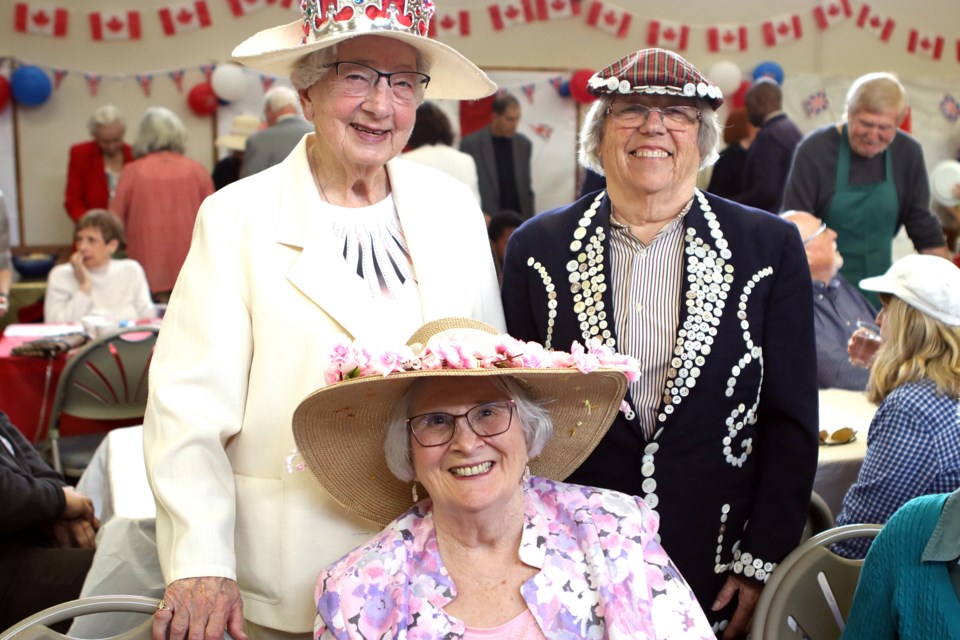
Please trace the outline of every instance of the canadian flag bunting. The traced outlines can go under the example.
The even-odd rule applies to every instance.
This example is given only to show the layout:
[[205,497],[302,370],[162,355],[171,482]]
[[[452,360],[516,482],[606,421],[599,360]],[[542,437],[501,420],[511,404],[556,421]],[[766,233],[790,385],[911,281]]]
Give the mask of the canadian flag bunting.
[[470,10],[460,10],[458,11],[434,16],[430,23],[429,32],[430,37],[450,35],[469,36],[471,32],[470,17]]
[[911,29],[907,49],[911,53],[929,56],[935,60],[940,60],[943,52],[944,44],[944,40],[943,36],[928,34],[915,29]]
[[581,0],[537,0],[537,13],[539,20],[548,20],[569,18],[580,14],[580,10]]
[[747,49],[747,30],[745,26],[739,25],[722,25],[709,28],[707,34],[708,44],[708,48],[711,52],[744,51]]
[[92,39],[96,41],[109,40],[140,40],[141,34],[140,11],[132,11],[111,13],[95,11],[88,13]]
[[627,11],[600,0],[594,0],[591,5],[587,18],[587,24],[596,28],[610,32],[620,38],[624,38],[628,34],[633,15]]
[[813,9],[813,15],[817,26],[821,31],[833,26],[839,22],[851,17],[852,13],[849,0],[823,0],[819,5]]
[[239,17],[263,8],[269,5],[275,4],[276,0],[227,0],[228,4],[233,15]]
[[489,12],[493,27],[497,32],[505,28],[528,23],[535,21],[536,19],[532,4],[533,0],[514,0],[512,1],[504,1],[489,5]]
[[200,28],[205,28],[211,26],[211,19],[205,0],[196,0],[190,2],[173,5],[158,10],[163,31],[166,36],[178,35],[184,32]]
[[879,14],[873,11],[869,4],[863,4],[856,23],[861,28],[870,31],[880,39],[885,42],[889,41],[891,35],[896,23],[890,18]]
[[689,35],[689,27],[680,23],[655,20],[651,20],[648,25],[647,45],[653,47],[670,49],[676,51],[684,51],[687,47]]
[[67,35],[69,15],[67,9],[53,7],[42,5],[34,5],[24,2],[18,2],[15,6],[14,27],[17,32],[56,37],[63,37]]
[[773,47],[802,37],[802,28],[799,15],[794,15],[780,18],[770,21],[763,22],[762,29],[764,42],[767,47]]

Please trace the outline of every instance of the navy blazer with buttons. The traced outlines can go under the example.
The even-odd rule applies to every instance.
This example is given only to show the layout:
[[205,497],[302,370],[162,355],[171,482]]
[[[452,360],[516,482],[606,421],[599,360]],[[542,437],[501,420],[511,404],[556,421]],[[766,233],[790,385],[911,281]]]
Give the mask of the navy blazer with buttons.
[[[685,267],[675,354],[657,416],[658,431],[647,441],[637,421],[620,414],[596,450],[568,480],[642,496],[661,515],[661,540],[710,617],[709,608],[730,571],[763,581],[799,541],[809,508],[818,452],[818,416],[811,280],[801,240],[794,226],[770,214],[698,192],[684,221]],[[528,221],[511,236],[505,260],[502,295],[509,334],[562,350],[595,335],[614,348],[617,342],[607,260],[609,253],[610,201],[601,191]],[[595,265],[580,272],[580,263]]]

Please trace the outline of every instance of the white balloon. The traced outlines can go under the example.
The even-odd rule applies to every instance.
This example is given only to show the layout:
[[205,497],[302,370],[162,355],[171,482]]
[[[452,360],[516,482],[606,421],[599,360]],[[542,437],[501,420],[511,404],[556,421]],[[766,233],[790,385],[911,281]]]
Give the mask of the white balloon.
[[728,61],[720,61],[712,66],[708,74],[709,79],[720,88],[726,98],[730,98],[739,88],[743,78],[741,70],[735,63]]
[[211,85],[217,97],[225,101],[230,102],[238,99],[244,95],[246,91],[246,75],[243,69],[238,65],[230,63],[220,63],[214,70],[211,77]]

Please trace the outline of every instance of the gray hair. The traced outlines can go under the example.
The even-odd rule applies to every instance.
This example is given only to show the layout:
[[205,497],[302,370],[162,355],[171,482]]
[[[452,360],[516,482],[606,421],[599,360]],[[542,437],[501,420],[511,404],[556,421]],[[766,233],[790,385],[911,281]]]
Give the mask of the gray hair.
[[141,157],[151,153],[162,151],[170,151],[182,154],[185,150],[186,131],[182,121],[171,111],[163,107],[151,107],[146,110],[141,118],[136,139],[133,145],[134,157]]
[[87,127],[90,134],[95,135],[99,127],[117,123],[125,126],[125,119],[123,113],[115,106],[111,104],[107,104],[97,108],[91,115],[88,120]]
[[[522,427],[529,459],[533,458],[540,454],[553,432],[552,414],[546,409],[546,402],[534,398],[530,390],[520,381],[509,376],[496,376],[489,378],[496,387],[515,402],[515,417]],[[417,390],[432,378],[422,378],[412,384],[397,404],[387,425],[384,445],[386,461],[391,472],[402,482],[412,482],[415,477],[411,453],[411,437],[406,423],[411,404]]]
[[879,113],[887,111],[896,111],[899,124],[906,115],[907,103],[905,89],[896,76],[890,73],[882,72],[865,74],[855,80],[848,91],[846,99],[845,120],[860,111]]
[[[599,152],[601,146],[606,112],[616,95],[612,94],[602,94],[592,105],[585,118],[580,131],[578,157],[580,165],[601,175],[605,175]],[[722,127],[716,111],[705,100],[695,99],[695,105],[701,112],[701,122],[698,132],[697,144],[701,159],[700,170],[713,164],[719,156],[717,151],[722,132]]]
[[264,94],[262,102],[262,112],[265,116],[269,111],[276,111],[285,107],[293,107],[298,110],[300,105],[298,93],[294,90],[288,87],[282,85],[273,87]]
[[[321,79],[330,69],[325,66],[337,60],[338,50],[338,44],[313,52],[299,59],[295,64],[290,76],[291,82],[298,91],[308,89]],[[414,49],[416,57],[416,71],[429,74],[429,65],[420,50]]]

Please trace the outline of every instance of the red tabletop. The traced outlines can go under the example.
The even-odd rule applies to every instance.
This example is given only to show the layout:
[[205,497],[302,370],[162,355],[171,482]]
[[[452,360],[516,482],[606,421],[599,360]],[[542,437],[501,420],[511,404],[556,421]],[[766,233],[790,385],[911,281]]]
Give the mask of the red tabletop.
[[[6,412],[12,423],[34,444],[45,437],[58,381],[69,354],[62,354],[51,359],[40,357],[11,355],[12,349],[39,336],[12,336],[5,333],[0,338],[0,411]],[[76,435],[103,431],[103,422],[83,419],[64,415],[60,423],[61,434]],[[141,419],[120,421],[110,421],[110,427],[142,423]],[[63,332],[76,331],[78,325],[62,324]],[[41,325],[55,329],[54,325]]]

